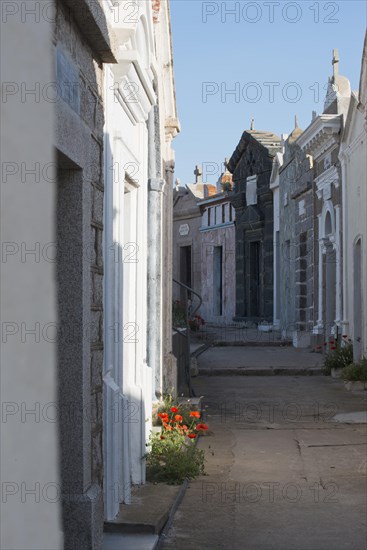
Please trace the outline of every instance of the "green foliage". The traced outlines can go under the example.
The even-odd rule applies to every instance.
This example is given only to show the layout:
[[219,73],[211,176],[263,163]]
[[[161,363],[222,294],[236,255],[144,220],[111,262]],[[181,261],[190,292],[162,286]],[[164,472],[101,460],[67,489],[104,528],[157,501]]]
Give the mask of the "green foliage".
[[199,411],[191,409],[190,400],[183,403],[166,394],[158,408],[157,413],[153,419],[153,424],[160,427],[159,433],[153,433],[149,439],[150,452],[145,455],[147,462],[147,480],[155,482],[164,482],[170,484],[181,484],[185,478],[193,479],[200,475],[204,474],[204,451],[198,449],[194,442],[198,435],[208,430],[208,426],[200,421],[201,415]]
[[344,346],[335,346],[335,350],[328,352],[324,360],[324,374],[329,375],[331,374],[331,369],[342,369],[350,365],[353,361],[353,348],[352,344],[348,344]]
[[147,456],[147,477],[149,481],[156,482],[162,482],[170,484],[181,484],[186,478],[193,479],[204,474],[204,451],[197,448],[194,442],[185,443],[185,436],[175,433],[165,436],[164,441],[159,434],[151,436],[150,442],[151,446],[151,451]]
[[353,363],[343,368],[342,375],[345,380],[352,381],[362,381],[367,382],[367,358],[363,358],[359,363]]
[[185,309],[183,305],[180,301],[176,300],[177,301],[173,301],[172,308],[172,321],[173,327],[179,328],[183,328],[186,327],[186,320]]

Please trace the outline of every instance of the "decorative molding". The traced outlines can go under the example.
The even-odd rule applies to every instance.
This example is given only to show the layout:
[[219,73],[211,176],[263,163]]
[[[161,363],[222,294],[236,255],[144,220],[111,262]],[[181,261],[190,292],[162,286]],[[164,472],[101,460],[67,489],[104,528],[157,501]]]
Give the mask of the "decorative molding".
[[323,198],[324,202],[331,198],[331,187],[334,183],[334,187],[338,189],[340,182],[339,174],[337,168],[333,165],[315,179],[316,187],[316,192],[319,199]]
[[338,144],[340,139],[339,133],[341,128],[341,124],[342,120],[341,115],[319,115],[300,136],[297,140],[297,143],[301,148],[305,152],[312,155],[316,159],[328,151],[334,146]]

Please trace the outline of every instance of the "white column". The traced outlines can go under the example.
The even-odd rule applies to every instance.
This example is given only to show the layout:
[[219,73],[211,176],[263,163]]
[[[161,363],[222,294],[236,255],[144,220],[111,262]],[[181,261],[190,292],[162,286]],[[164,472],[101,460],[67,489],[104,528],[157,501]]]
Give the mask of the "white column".
[[323,242],[321,236],[320,238],[321,232],[321,215],[318,216],[319,232],[319,252],[318,275],[318,314],[317,327],[318,329],[323,326],[322,312],[323,306]]
[[335,241],[334,245],[336,252],[336,316],[335,321],[338,327],[341,323],[342,288],[341,281],[341,271],[342,267],[341,262],[341,243],[340,220],[340,205],[335,206]]
[[344,152],[341,152],[339,156],[341,163],[342,178],[341,182],[342,190],[342,248],[343,252],[342,273],[343,274],[342,281],[342,296],[343,300],[342,307],[343,312],[342,329],[342,334],[349,334],[349,327],[348,294],[347,279],[348,281],[348,263],[347,259],[348,243],[348,226],[347,221],[348,195],[346,191],[347,181],[347,158]]

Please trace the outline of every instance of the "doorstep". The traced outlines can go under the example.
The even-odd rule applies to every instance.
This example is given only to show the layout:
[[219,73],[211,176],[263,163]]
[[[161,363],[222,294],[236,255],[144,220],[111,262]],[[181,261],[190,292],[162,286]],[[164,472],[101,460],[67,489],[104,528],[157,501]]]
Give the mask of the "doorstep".
[[128,505],[121,504],[117,517],[113,520],[105,523],[105,533],[143,534],[159,535],[168,519],[172,508],[181,491],[181,486],[169,485],[161,483],[146,483],[145,485],[137,486],[132,489],[132,503]]
[[115,520],[105,523],[104,527],[103,550],[121,550],[125,549],[144,550],[154,550],[159,547],[160,537],[164,537],[172,522],[175,513],[183,497],[187,487],[187,480],[181,485],[169,485],[161,483],[150,483],[134,488],[132,492],[132,505],[121,504],[119,512]]
[[104,533],[103,539],[102,550],[133,550],[156,550],[159,539],[159,535],[143,534],[134,534],[112,533]]

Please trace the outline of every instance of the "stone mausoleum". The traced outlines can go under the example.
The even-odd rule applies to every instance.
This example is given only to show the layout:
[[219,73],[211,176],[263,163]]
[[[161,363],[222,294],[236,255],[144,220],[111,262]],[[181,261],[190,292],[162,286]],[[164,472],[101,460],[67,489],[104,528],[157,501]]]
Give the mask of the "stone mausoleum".
[[244,132],[237,147],[228,163],[228,169],[233,175],[233,190],[231,194],[231,202],[235,209],[236,227],[236,310],[235,321],[257,323],[264,321],[272,322],[273,318],[273,194],[270,188],[270,178],[272,170],[273,159],[277,152],[281,151],[281,139],[271,132],[255,130],[252,122],[251,129]]

